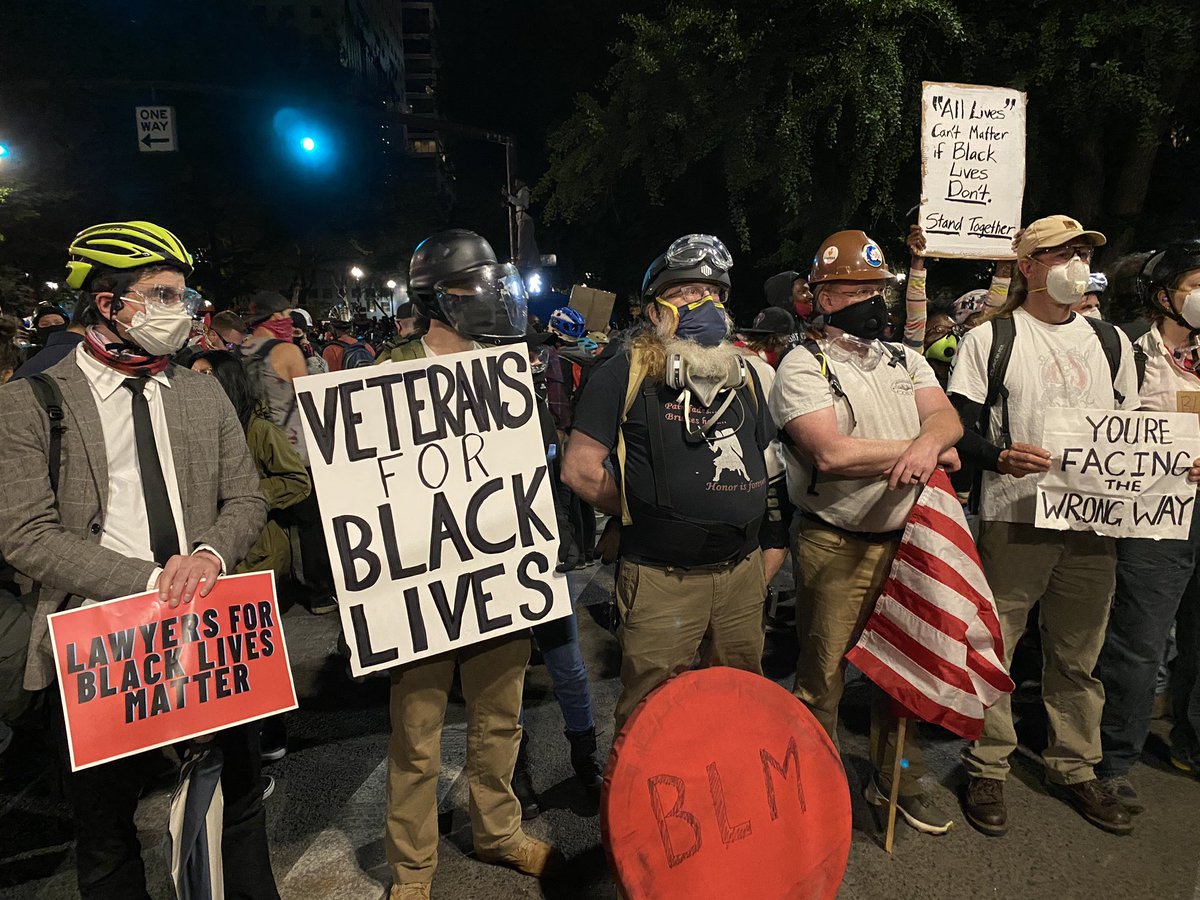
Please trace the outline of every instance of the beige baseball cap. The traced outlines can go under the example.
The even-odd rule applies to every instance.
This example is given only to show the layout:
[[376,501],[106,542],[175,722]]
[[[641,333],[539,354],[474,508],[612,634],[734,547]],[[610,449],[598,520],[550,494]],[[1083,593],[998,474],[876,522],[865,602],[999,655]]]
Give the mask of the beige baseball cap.
[[1025,259],[1038,250],[1061,246],[1072,240],[1081,237],[1087,237],[1095,247],[1106,243],[1105,235],[1097,231],[1085,230],[1077,220],[1065,215],[1053,215],[1041,218],[1029,224],[1014,237],[1013,245],[1018,259]]

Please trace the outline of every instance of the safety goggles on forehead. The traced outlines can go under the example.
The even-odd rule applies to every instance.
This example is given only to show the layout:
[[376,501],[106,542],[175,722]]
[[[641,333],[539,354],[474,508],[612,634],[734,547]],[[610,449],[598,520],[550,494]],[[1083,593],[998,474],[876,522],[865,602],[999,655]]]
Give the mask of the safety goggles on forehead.
[[679,238],[670,245],[666,254],[668,268],[690,268],[706,260],[721,271],[728,271],[733,265],[732,256],[724,244],[715,236],[700,234],[691,234]]
[[189,288],[179,289],[173,286],[155,285],[144,289],[128,289],[123,299],[137,302],[158,304],[164,306],[174,306],[181,303],[190,315],[194,315],[203,303],[202,295],[196,290]]

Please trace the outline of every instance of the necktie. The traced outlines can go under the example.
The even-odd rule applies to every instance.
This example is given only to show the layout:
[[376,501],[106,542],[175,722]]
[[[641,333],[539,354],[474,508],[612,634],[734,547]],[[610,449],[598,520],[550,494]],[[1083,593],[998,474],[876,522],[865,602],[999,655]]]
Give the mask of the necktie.
[[143,494],[148,518],[151,547],[155,561],[164,566],[170,557],[179,553],[179,540],[160,462],[147,399],[144,394],[145,379],[125,379],[123,386],[132,393],[132,414],[138,463],[141,476]]

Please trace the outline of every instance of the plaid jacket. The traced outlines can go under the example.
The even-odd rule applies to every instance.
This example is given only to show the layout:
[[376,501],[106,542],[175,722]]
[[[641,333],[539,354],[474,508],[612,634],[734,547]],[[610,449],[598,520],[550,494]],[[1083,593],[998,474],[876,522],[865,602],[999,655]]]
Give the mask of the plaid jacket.
[[[88,382],[72,354],[46,372],[56,379],[63,396],[65,415],[58,497],[51,492],[48,471],[49,420],[26,380],[13,381],[0,389],[0,555],[28,582],[43,584],[33,622],[25,680],[25,688],[38,691],[55,680],[46,617],[57,610],[77,604],[80,598],[104,600],[145,592],[155,562],[129,558],[99,545],[108,505],[109,479],[103,433],[97,408]],[[172,385],[162,395],[183,509],[183,521],[192,547],[208,543],[222,555],[230,573],[247,552],[265,525],[267,508],[258,488],[259,478],[233,407],[215,379],[173,366],[166,371]]]

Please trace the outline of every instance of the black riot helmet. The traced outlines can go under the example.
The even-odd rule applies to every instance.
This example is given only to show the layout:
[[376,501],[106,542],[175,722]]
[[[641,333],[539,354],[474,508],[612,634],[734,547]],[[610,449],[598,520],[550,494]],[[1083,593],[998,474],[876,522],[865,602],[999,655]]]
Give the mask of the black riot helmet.
[[476,233],[463,229],[452,229],[430,236],[415,249],[409,272],[409,293],[413,303],[419,312],[448,326],[463,336],[486,342],[498,343],[523,339],[527,324],[527,295],[520,275],[514,265],[498,262],[490,244]]
[[729,270],[733,264],[732,257],[723,243],[715,236],[700,234],[690,234],[679,238],[662,254],[651,263],[644,276],[641,293],[644,301],[652,301],[671,285],[693,282],[713,284],[722,289],[727,298],[731,285]]
[[483,237],[466,229],[448,229],[428,237],[417,246],[410,261],[408,286],[409,294],[419,312],[428,317],[446,323],[446,319],[435,298],[434,287],[438,282],[479,266],[498,263],[494,250]]

